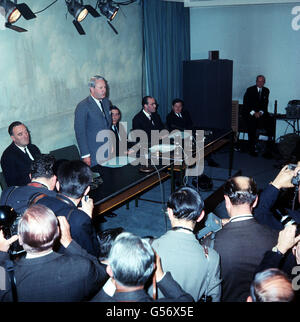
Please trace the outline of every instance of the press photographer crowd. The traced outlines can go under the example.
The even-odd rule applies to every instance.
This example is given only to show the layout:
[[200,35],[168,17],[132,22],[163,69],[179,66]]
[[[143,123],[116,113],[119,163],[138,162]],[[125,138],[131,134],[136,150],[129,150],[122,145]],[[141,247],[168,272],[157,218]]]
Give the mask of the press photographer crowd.
[[224,186],[224,199],[228,217],[221,219],[212,213],[206,214],[204,210],[204,202],[199,192],[193,188],[186,186],[180,187],[168,197],[166,212],[172,228],[158,238],[136,236],[120,227],[98,232],[93,224],[93,200],[88,197],[92,176],[89,166],[81,161],[65,161],[58,166],[53,156],[42,154],[32,162],[30,176],[32,182],[23,186],[12,186],[2,191],[0,203],[0,298],[2,302],[187,302],[299,302],[300,276],[300,220],[299,203],[300,163],[285,165],[262,192],[253,179],[245,176],[238,176],[228,179]]

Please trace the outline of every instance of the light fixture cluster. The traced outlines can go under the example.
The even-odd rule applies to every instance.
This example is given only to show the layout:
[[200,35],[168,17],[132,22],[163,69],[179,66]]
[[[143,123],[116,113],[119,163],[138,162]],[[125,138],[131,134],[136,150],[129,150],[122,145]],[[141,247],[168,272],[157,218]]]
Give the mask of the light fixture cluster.
[[[84,35],[85,33],[80,23],[84,20],[89,13],[96,18],[102,16],[106,17],[107,22],[114,32],[118,34],[117,30],[115,28],[110,22],[116,17],[120,5],[128,5],[138,0],[128,0],[124,2],[118,2],[111,0],[97,0],[96,4],[94,9],[91,5],[84,5],[82,0],[65,0],[68,12],[74,17],[73,23],[77,30],[79,34]],[[55,0],[49,5],[44,9],[38,12],[34,13],[31,10],[25,3],[17,4],[17,0],[12,1],[10,0],[0,0],[0,7],[3,7],[5,14],[5,26],[16,31],[21,32],[27,31],[28,30],[12,25],[22,16],[27,20],[31,19],[36,18],[36,14],[40,13],[48,8],[59,0]],[[99,9],[99,12],[96,10]]]

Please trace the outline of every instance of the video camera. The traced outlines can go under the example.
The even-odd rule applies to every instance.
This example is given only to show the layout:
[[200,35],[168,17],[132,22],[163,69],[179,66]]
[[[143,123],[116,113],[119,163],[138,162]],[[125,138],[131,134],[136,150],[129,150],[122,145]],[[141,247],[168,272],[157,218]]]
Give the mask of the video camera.
[[207,216],[207,218],[205,221],[205,227],[198,232],[197,235],[197,239],[199,240],[209,233],[213,233],[213,234],[222,229],[222,223],[221,219],[214,214],[213,213],[209,213]]

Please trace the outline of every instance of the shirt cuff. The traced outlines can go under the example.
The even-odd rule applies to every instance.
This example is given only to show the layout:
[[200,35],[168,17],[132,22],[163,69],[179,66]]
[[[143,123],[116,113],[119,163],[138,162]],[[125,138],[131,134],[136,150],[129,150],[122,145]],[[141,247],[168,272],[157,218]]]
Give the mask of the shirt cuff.
[[251,113],[249,114],[253,116],[255,113],[255,111],[253,110],[250,112]]
[[90,154],[86,155],[80,157],[83,159],[84,158],[90,157]]
[[259,112],[262,114],[264,114],[264,112],[260,110]]

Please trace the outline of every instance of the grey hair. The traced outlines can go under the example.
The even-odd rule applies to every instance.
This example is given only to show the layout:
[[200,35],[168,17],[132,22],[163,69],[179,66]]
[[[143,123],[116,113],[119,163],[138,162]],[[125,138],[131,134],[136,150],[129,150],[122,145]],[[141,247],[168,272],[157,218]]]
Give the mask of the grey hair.
[[250,295],[254,303],[255,302],[291,302],[294,298],[294,293],[291,282],[287,276],[284,272],[276,268],[270,268],[256,274],[251,284],[250,289]]
[[103,77],[99,75],[96,75],[92,77],[91,78],[88,84],[89,89],[90,88],[93,87],[94,89],[95,85],[96,80],[102,80],[106,83],[107,83],[106,79]]
[[108,261],[113,273],[114,279],[120,284],[126,286],[140,286],[145,284],[151,275],[154,269],[155,255],[153,250],[147,241],[129,232],[124,232],[117,236],[113,244],[108,257]]

